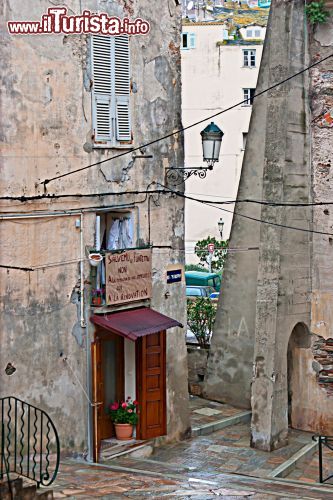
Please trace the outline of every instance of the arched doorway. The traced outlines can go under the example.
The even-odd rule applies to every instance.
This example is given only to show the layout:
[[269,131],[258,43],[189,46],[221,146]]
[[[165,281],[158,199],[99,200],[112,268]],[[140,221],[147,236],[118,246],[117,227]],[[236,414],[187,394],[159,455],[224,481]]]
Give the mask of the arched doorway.
[[307,359],[309,352],[308,350],[311,346],[311,336],[308,327],[303,323],[297,323],[293,329],[289,340],[287,354],[287,370],[288,392],[288,426],[297,429],[303,429],[302,406],[308,402],[303,399],[307,396],[303,393],[306,388],[307,368]]

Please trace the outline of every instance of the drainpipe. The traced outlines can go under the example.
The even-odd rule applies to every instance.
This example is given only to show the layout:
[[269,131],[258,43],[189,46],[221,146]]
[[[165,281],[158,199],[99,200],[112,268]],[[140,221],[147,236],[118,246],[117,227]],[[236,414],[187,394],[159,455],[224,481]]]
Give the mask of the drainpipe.
[[86,328],[86,325],[84,313],[84,251],[83,228],[83,214],[81,211],[80,216],[80,324],[82,328]]

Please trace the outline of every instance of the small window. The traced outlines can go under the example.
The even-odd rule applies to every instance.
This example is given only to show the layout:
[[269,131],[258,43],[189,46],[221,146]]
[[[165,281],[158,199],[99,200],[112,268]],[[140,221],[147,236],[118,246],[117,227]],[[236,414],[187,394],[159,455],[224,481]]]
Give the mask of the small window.
[[243,50],[243,66],[246,67],[255,67],[256,65],[256,50],[254,49],[251,50],[247,49],[245,50]]
[[255,38],[261,38],[261,30],[255,30],[254,35]]
[[248,106],[253,104],[254,97],[255,93],[255,88],[246,88],[248,89],[243,89],[243,93],[244,101],[243,105],[247,105]]
[[243,132],[242,135],[242,150],[245,150],[246,146],[247,139],[248,133]]
[[182,33],[182,36],[181,41],[182,39],[181,47],[183,50],[194,49],[196,46],[196,37],[195,33],[191,33],[185,32],[186,33]]
[[[136,243],[134,235],[134,226],[133,213],[124,211],[113,211],[115,212],[97,213],[96,216],[95,250],[103,253],[107,251],[125,249],[134,247]],[[100,262],[98,267],[92,269],[91,279],[92,287],[92,292],[91,301],[93,305],[101,305],[105,304],[106,300],[105,292],[106,288],[106,276],[105,259]]]
[[252,38],[253,36],[253,31],[251,30],[246,30],[246,37],[248,38]]

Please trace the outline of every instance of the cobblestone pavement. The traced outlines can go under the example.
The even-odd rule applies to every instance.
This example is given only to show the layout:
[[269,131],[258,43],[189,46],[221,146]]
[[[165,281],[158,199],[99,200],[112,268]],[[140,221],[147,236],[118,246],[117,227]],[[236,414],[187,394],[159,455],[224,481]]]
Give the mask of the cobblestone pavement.
[[[108,499],[126,498],[173,498],[207,500],[218,496],[228,499],[246,498],[267,500],[296,498],[301,499],[333,499],[333,487],[328,486],[324,487],[309,482],[316,482],[318,471],[316,457],[305,462],[305,468],[296,469],[289,477],[293,481],[269,479],[268,474],[311,441],[312,434],[293,430],[289,433],[289,445],[271,453],[262,452],[250,448],[250,423],[241,423],[215,432],[209,435],[198,436],[182,442],[165,445],[155,449],[153,454],[148,457],[121,456],[114,458],[99,466],[69,461],[62,463],[54,488],[55,498],[91,499],[96,497]],[[195,397],[190,402],[192,413],[192,426],[206,425],[215,421],[236,415],[242,411],[223,404],[208,401]],[[333,474],[333,452],[331,469]]]
[[144,472],[108,469],[104,466],[96,466],[74,462],[61,463],[57,481],[53,484],[54,499],[68,498],[84,500],[95,498],[111,499],[130,498],[140,499],[151,498],[170,498],[208,500],[218,497],[231,500],[249,499],[254,500],[301,499],[332,499],[332,492],[324,488],[289,484],[282,481],[268,480],[234,475],[220,474],[205,480],[200,480],[193,478],[185,478],[180,475],[171,475],[167,473],[159,475],[148,471]]
[[[179,443],[166,445],[156,449],[149,459],[140,459],[150,465],[149,469],[160,473],[163,467],[173,468],[185,474],[189,473],[199,478],[203,474],[209,474],[233,472],[259,477],[267,477],[269,473],[289,458],[307,443],[311,442],[311,434],[293,430],[289,432],[289,445],[268,454],[268,453],[250,448],[250,424],[238,424],[223,429],[207,436],[200,436]],[[133,468],[139,467],[139,463],[134,459],[129,457],[119,458],[110,462]]]

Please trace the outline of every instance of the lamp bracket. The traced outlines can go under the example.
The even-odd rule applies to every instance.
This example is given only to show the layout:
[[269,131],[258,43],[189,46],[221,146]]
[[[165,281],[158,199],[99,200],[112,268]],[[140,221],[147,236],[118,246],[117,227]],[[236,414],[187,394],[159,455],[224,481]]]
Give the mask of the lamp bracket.
[[192,176],[196,176],[202,179],[206,178],[207,172],[208,171],[213,169],[213,163],[211,166],[210,164],[206,167],[191,168],[189,167],[176,167],[166,168],[165,173],[166,171],[166,180],[169,184],[174,185],[178,185],[184,182]]

